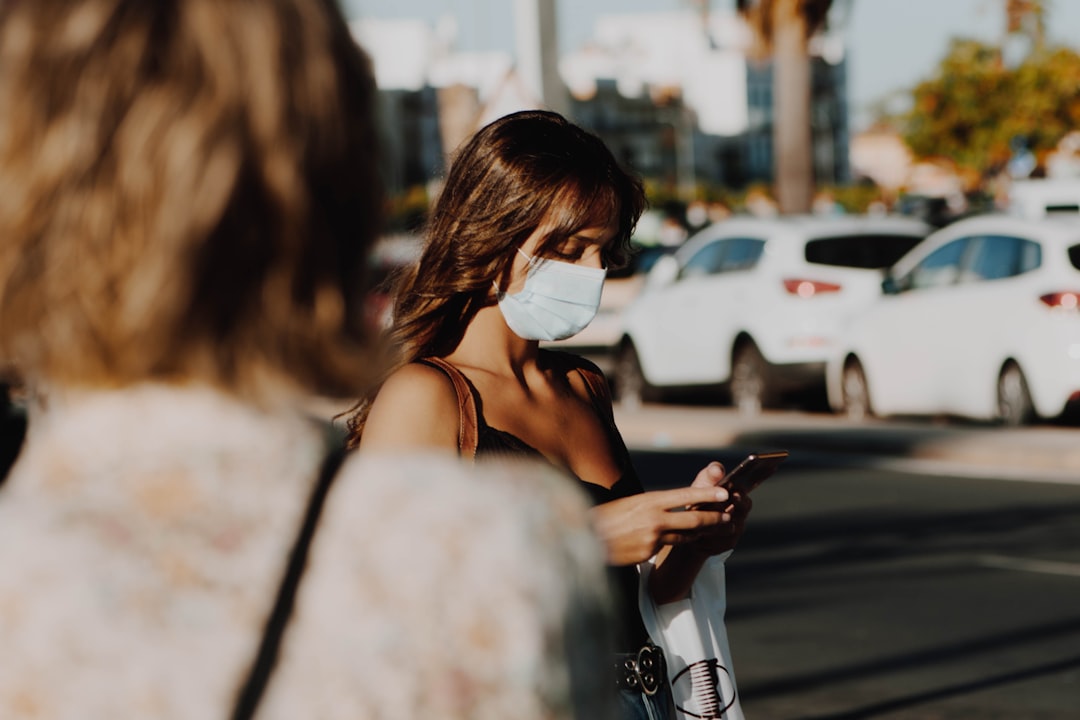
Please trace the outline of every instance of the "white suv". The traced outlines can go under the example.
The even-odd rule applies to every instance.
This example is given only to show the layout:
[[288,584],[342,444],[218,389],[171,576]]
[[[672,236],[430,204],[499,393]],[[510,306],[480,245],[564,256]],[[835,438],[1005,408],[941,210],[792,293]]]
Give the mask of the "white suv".
[[645,287],[624,315],[624,329],[613,373],[615,396],[627,406],[661,397],[663,389],[703,386],[728,387],[735,405],[743,412],[755,412],[777,400],[783,390],[823,387],[825,361],[831,355],[839,328],[849,315],[881,292],[882,271],[924,238],[933,228],[910,218],[853,216],[797,216],[776,218],[731,218],[698,231],[674,256],[660,259],[647,277]]
[[896,263],[884,280],[885,293],[854,317],[827,368],[830,405],[856,419],[869,415],[951,415],[1016,425],[1060,415],[1080,399],[1080,216],[1048,217],[1034,220],[998,215],[961,220],[938,231]]

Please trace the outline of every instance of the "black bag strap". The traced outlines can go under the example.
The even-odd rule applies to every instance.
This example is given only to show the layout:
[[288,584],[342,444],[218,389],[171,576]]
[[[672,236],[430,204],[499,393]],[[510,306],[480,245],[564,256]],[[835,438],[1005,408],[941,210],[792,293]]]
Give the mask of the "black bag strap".
[[590,397],[596,410],[605,420],[614,426],[614,416],[610,390],[606,378],[596,370],[585,366],[579,366],[574,369],[584,381],[588,389]]
[[545,350],[553,363],[565,372],[574,372],[582,379],[585,385],[591,402],[598,415],[607,422],[610,428],[615,428],[614,412],[611,392],[607,379],[599,369],[591,362],[575,354],[563,351]]
[[322,462],[317,479],[310,496],[304,518],[289,557],[270,616],[267,621],[256,658],[239,693],[231,716],[232,720],[251,720],[254,716],[276,665],[283,637],[294,607],[296,594],[305,568],[309,550],[328,491],[346,455],[345,447],[336,440],[328,446],[327,453]]

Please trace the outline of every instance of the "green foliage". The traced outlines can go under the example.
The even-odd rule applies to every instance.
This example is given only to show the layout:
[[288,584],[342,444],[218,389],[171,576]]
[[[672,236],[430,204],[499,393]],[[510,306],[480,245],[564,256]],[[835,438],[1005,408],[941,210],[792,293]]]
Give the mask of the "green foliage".
[[662,208],[671,204],[682,203],[686,203],[689,198],[682,197],[678,192],[671,184],[660,181],[655,178],[645,177],[643,182],[649,207],[654,208]]
[[913,91],[913,107],[904,119],[904,139],[918,158],[945,157],[952,159],[961,168],[984,176],[997,172],[1010,157],[1010,142],[1017,137],[1025,139],[1028,146],[1040,160],[1070,131],[1080,126],[1080,55],[1068,48],[1053,48],[1034,53],[1016,69],[1003,66],[998,48],[971,40],[954,40],[935,76],[919,84]]
[[841,186],[832,186],[821,188],[823,192],[829,192],[846,213],[861,214],[866,214],[872,203],[882,201],[881,190],[873,184],[852,184]]

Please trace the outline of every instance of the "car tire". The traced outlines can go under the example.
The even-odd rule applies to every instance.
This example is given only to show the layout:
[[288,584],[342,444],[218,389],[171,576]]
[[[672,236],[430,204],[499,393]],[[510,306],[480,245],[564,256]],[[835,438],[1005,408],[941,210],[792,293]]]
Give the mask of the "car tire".
[[865,374],[860,362],[852,357],[844,366],[841,378],[841,386],[843,410],[848,419],[855,421],[861,421],[873,416],[873,413],[868,385]]
[[751,342],[746,342],[736,347],[733,354],[730,383],[731,402],[742,415],[755,415],[759,413],[771,403],[770,389],[768,385],[766,361],[756,346]]
[[1021,368],[1015,362],[1009,362],[1002,369],[997,382],[997,421],[1001,424],[1008,427],[1017,427],[1031,423],[1035,418],[1035,412],[1029,389]]
[[614,371],[614,397],[624,408],[633,409],[640,407],[644,402],[651,402],[657,399],[657,392],[644,377],[636,350],[632,344],[628,342],[621,346],[615,360]]

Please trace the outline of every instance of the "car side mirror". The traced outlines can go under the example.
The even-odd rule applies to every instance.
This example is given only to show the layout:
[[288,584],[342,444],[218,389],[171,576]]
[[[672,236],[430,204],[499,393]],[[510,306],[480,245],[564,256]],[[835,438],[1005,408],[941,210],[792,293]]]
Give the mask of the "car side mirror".
[[672,255],[667,255],[658,258],[646,276],[645,285],[645,290],[661,288],[672,284],[678,276],[679,268],[678,260]]
[[888,295],[894,295],[899,294],[900,290],[899,284],[894,276],[887,273],[882,280],[881,287],[883,294]]

